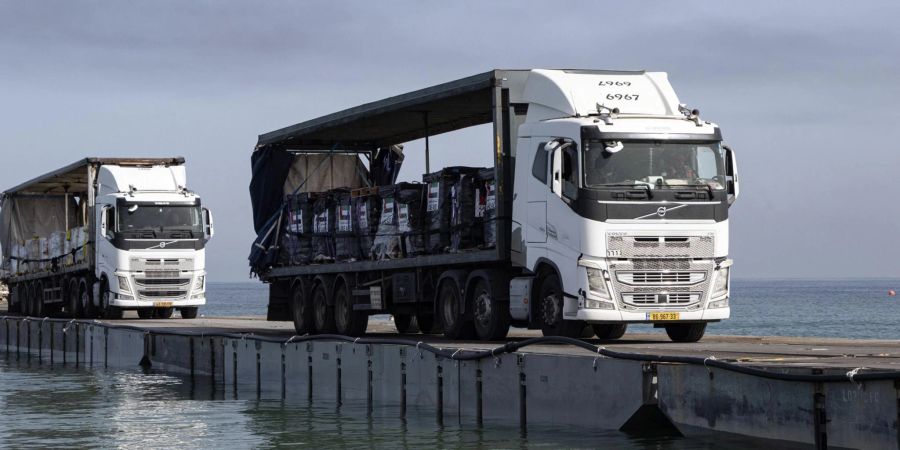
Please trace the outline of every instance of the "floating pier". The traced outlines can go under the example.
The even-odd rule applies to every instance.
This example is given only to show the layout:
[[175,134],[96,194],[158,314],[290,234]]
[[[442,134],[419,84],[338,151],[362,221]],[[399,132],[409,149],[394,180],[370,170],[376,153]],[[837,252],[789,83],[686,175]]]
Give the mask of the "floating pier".
[[533,425],[619,430],[637,434],[669,433],[686,436],[719,433],[836,448],[900,449],[900,341],[866,341],[802,338],[708,336],[696,344],[676,344],[657,334],[628,335],[620,341],[552,342],[538,338],[534,332],[515,329],[509,343],[450,342],[436,336],[392,334],[389,322],[370,323],[370,335],[364,338],[294,337],[291,324],[252,318],[209,318],[193,320],[133,320],[99,321],[31,318],[0,316],[0,351],[45,363],[114,368],[142,366],[207,381],[221,389],[245,396],[305,398],[316,403],[364,402],[371,408],[398,407],[401,415],[409,408],[434,414],[438,421],[452,421],[475,427],[499,423],[527,428]]

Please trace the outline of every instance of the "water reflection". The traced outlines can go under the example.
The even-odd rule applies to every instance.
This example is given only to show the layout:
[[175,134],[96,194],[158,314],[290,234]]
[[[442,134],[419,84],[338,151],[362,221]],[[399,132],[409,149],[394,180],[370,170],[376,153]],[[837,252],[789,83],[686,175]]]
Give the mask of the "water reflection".
[[229,387],[210,385],[208,377],[188,378],[153,372],[78,368],[43,363],[0,353],[0,402],[5,420],[0,421],[0,446],[13,448],[38,447],[201,448],[607,448],[660,449],[753,448],[754,443],[742,438],[734,439],[634,438],[619,432],[531,426],[524,434],[518,427],[487,422],[481,429],[471,420],[447,416],[440,422],[433,410],[408,407],[404,415],[400,407],[370,407],[364,402],[345,402],[339,406],[333,401],[307,402],[305,389],[296,389],[303,394],[282,396],[281,386],[257,394],[256,386],[239,387],[237,394]]

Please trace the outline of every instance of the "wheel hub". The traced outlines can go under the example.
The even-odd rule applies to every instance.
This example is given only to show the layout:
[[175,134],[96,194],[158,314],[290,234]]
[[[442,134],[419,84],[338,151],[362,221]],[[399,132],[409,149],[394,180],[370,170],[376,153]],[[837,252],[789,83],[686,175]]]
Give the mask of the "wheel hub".
[[542,316],[544,323],[551,326],[556,325],[557,319],[560,315],[560,307],[558,299],[553,295],[549,295],[542,300]]
[[481,324],[485,326],[489,325],[492,313],[491,306],[491,299],[489,294],[483,292],[475,298],[474,305],[474,314],[477,321]]

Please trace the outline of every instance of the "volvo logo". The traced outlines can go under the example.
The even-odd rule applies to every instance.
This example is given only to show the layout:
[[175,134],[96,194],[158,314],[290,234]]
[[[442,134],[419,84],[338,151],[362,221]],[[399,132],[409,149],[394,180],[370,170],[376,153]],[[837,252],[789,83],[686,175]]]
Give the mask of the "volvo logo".
[[[659,210],[658,213],[661,217],[662,216],[665,214],[665,208],[660,208],[661,212]],[[159,248],[163,249],[164,248],[165,248],[167,243],[166,242],[162,242],[159,244]]]
[[634,220],[646,219],[654,216],[658,216],[660,218],[664,218],[667,213],[678,209],[686,207],[691,205],[682,204],[681,205],[670,207],[661,206],[657,208],[655,212],[637,217]]

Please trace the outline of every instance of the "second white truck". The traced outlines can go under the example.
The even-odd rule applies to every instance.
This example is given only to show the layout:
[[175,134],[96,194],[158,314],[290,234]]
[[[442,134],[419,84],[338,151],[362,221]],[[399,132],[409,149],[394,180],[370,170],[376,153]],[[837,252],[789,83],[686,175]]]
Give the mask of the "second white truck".
[[213,234],[212,216],[197,194],[187,188],[184,158],[86,158],[6,190],[0,198],[0,243],[3,253],[1,280],[9,286],[9,310],[32,316],[65,315],[71,317],[121,318],[124,310],[136,310],[140,318],[169,318],[177,309],[185,319],[195,318],[206,301],[205,245]]

